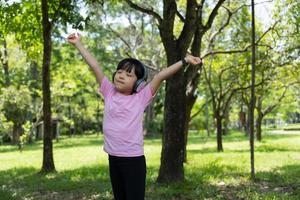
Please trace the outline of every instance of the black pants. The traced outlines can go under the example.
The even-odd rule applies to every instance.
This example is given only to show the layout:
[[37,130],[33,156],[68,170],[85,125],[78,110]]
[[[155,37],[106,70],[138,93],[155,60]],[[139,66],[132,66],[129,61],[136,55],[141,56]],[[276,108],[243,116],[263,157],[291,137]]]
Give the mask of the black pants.
[[113,156],[109,155],[109,161],[110,177],[114,196],[115,200],[144,200],[145,192],[146,166],[145,156],[133,157],[121,157]]

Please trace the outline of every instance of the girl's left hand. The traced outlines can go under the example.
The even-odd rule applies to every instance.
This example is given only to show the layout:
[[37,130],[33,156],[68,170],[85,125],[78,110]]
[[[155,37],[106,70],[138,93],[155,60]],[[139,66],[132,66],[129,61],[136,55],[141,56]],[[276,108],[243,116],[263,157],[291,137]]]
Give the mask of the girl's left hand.
[[187,55],[186,57],[186,61],[190,64],[195,65],[201,64],[202,63],[202,59],[199,57],[195,57],[191,55]]

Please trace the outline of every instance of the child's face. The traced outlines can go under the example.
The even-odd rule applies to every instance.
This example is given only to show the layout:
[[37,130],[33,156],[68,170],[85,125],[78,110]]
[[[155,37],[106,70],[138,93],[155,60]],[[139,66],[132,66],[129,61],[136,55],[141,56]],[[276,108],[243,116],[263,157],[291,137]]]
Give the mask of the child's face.
[[137,77],[136,77],[134,68],[131,68],[133,69],[129,72],[125,70],[127,69],[119,69],[116,73],[114,79],[114,85],[115,87],[118,91],[119,92],[123,94],[128,95],[132,94],[133,87],[136,81],[137,81]]

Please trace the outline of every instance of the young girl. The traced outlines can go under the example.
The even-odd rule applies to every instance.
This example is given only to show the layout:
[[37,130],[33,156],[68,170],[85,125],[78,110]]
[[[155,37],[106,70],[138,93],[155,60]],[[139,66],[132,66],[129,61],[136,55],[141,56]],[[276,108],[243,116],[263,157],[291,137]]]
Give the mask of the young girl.
[[110,176],[114,197],[117,200],[143,200],[145,195],[146,164],[144,155],[143,142],[143,130],[142,121],[145,108],[149,105],[162,82],[174,74],[184,65],[188,63],[195,65],[201,63],[201,59],[190,55],[159,72],[146,86],[142,87],[146,82],[147,76],[147,68],[139,61],[132,58],[128,58],[121,61],[118,65],[116,71],[113,75],[112,84],[103,73],[101,67],[92,55],[84,47],[80,41],[80,36],[76,34],[72,34],[68,36],[68,41],[76,47],[92,70],[100,87],[99,91],[103,94],[105,104],[103,124],[104,140],[104,151],[108,153]]

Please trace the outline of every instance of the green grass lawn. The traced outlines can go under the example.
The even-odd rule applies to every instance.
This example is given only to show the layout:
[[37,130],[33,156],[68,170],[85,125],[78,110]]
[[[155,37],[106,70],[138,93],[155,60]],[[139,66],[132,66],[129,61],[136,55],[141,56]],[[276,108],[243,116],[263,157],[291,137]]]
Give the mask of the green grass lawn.
[[[160,162],[161,138],[146,138],[145,143],[145,153],[147,161],[147,177],[146,200],[185,200],[208,199],[212,200],[219,199],[283,199],[300,199],[300,134],[266,134],[260,143],[256,142],[255,160],[256,182],[250,182],[250,156],[248,139],[243,134],[235,132],[224,137],[224,152],[220,153],[216,152],[216,144],[215,137],[208,137],[194,133],[190,135],[188,146],[188,161],[185,165],[185,182],[175,184],[156,184]],[[107,156],[102,149],[102,136],[98,137],[93,135],[70,138],[63,138],[58,142],[54,141],[54,157],[57,173],[42,175],[38,173],[42,164],[42,146],[41,142],[25,146],[24,152],[19,152],[15,146],[0,146],[0,199],[34,199],[41,200],[45,199],[54,200],[94,199],[109,200],[113,199],[109,180]]]

